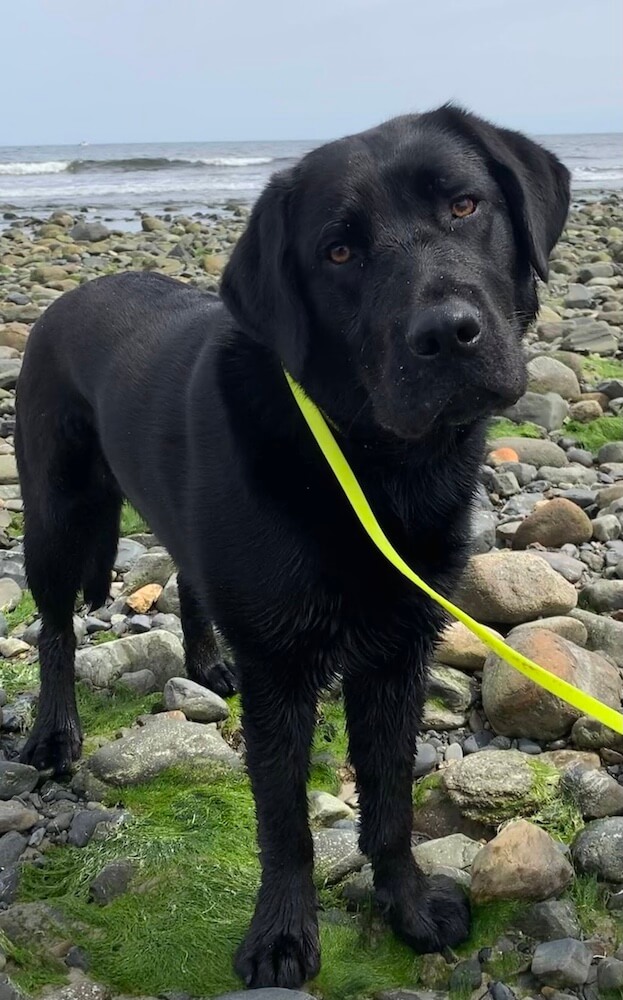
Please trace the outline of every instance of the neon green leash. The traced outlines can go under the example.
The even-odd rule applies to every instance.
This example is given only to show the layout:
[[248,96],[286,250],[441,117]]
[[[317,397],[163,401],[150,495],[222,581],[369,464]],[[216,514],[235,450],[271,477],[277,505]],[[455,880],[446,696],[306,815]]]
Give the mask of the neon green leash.
[[593,717],[617,733],[623,734],[623,715],[547,670],[512,648],[489,629],[476,621],[458,607],[438,593],[412,570],[395,550],[383,532],[352,470],[319,409],[286,371],[285,376],[305,420],[359,520],[373,542],[388,560],[408,579],[452,616],[462,623],[488,647],[512,666],[535,683],[580,711],[584,715]]

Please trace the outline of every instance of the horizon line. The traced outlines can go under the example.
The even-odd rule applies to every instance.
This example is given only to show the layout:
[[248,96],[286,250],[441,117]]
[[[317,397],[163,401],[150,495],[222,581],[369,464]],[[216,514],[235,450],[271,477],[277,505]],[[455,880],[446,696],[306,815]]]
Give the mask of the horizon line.
[[[117,145],[133,146],[152,145],[176,145],[242,143],[293,143],[297,142],[314,143],[328,143],[343,137],[339,135],[321,138],[317,137],[313,138],[270,138],[186,139],[119,140],[121,139],[93,140],[84,139],[75,141],[39,142],[0,142],[0,149],[67,146],[71,147]],[[532,132],[528,130],[522,130],[527,134],[536,138],[572,136],[586,136],[623,135],[623,130],[614,130],[606,129],[597,131]]]

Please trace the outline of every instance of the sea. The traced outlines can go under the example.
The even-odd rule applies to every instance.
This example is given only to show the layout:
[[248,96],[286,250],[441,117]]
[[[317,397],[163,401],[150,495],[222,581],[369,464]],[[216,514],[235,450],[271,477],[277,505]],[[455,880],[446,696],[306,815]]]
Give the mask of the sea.
[[[273,172],[286,168],[319,143],[311,141],[267,141],[133,144],[95,144],[0,147],[0,224],[5,213],[42,216],[56,209],[80,210],[87,216],[103,218],[129,229],[140,226],[140,212],[158,213],[172,211],[189,214],[226,209],[232,202],[252,204]],[[579,134],[535,137],[559,156],[571,170],[574,192],[579,201],[603,191],[623,191],[623,134]]]

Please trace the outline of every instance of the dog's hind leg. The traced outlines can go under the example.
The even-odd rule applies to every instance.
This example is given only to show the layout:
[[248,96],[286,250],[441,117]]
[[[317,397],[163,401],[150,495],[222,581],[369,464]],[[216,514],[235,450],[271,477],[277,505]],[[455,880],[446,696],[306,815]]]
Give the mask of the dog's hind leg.
[[189,678],[223,697],[231,696],[237,692],[237,680],[232,663],[221,655],[210,619],[187,581],[178,572],[178,589],[180,604],[180,612],[186,652],[186,670]]
[[58,430],[52,435],[18,434],[18,457],[24,503],[25,524],[24,547],[27,579],[41,616],[39,651],[41,682],[37,716],[34,728],[23,751],[22,760],[43,770],[51,769],[58,774],[68,771],[80,754],[82,740],[74,687],[75,642],[73,617],[77,594],[83,590],[88,601],[97,606],[103,603],[108,593],[117,542],[121,496],[102,456],[92,430],[81,426],[67,435]]

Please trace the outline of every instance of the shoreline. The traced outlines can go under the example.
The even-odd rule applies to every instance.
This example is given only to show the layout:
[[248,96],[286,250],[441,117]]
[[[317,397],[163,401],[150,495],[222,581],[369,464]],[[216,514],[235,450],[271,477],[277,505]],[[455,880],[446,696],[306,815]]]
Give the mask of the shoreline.
[[[262,189],[258,189],[256,198],[232,197],[210,201],[192,200],[186,203],[180,200],[159,199],[152,202],[146,201],[143,206],[123,206],[91,205],[86,201],[74,202],[58,199],[42,205],[20,206],[12,204],[8,201],[0,203],[0,233],[16,224],[28,228],[48,222],[52,216],[58,213],[67,214],[88,222],[101,222],[123,232],[138,232],[141,228],[141,218],[146,215],[171,221],[174,216],[190,217],[194,220],[203,221],[216,218],[227,220],[232,216],[239,217],[239,213],[249,214]],[[571,210],[596,202],[617,204],[623,202],[623,184],[620,188],[588,187],[575,187],[572,191]]]

